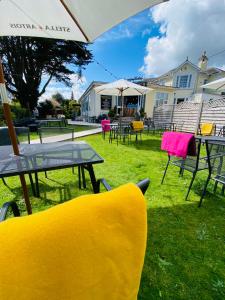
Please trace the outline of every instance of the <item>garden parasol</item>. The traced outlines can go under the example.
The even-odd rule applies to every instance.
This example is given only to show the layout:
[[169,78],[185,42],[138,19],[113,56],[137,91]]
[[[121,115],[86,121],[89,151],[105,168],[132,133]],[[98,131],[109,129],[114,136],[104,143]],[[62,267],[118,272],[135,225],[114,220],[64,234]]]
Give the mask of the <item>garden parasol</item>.
[[108,95],[121,96],[122,98],[122,116],[123,114],[123,97],[126,96],[135,96],[144,95],[148,93],[151,89],[147,87],[133,83],[129,81],[122,79],[106,84],[105,84],[95,88],[95,90],[97,94]]
[[[61,39],[88,42],[92,41],[106,31],[127,18],[151,6],[164,2],[168,0],[112,0],[29,0],[0,0],[0,36],[26,36]],[[19,149],[17,143],[15,131],[12,121],[8,97],[6,90],[2,65],[0,60],[0,94],[3,105],[5,118],[7,123],[12,144],[15,155],[19,155]],[[26,205],[28,213],[31,213],[31,208],[24,176],[21,174],[20,178]]]
[[200,87],[204,88],[213,89],[218,91],[222,91],[225,90],[225,77],[220,79],[219,79],[205,84]]

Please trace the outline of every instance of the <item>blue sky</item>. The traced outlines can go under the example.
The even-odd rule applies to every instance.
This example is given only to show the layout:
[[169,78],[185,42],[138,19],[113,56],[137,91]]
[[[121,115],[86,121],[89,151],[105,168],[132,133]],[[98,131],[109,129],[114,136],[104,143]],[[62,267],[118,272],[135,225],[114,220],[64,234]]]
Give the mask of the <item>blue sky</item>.
[[[93,44],[90,44],[88,48],[92,51],[93,57],[93,62],[88,65],[83,72],[83,77],[79,81],[76,76],[72,76],[72,82],[74,82],[73,91],[76,99],[80,96],[92,81],[101,81],[110,82],[116,80],[116,78],[130,78],[136,76],[143,76],[143,72],[139,71],[144,62],[144,57],[146,53],[146,46],[149,38],[153,36],[161,36],[158,25],[153,22],[151,15],[151,10],[148,9],[130,18],[116,26],[95,40]],[[59,83],[52,81],[48,87],[46,92],[42,97],[42,99],[48,98],[55,93],[58,92],[62,94],[66,97],[70,97],[71,93],[71,89],[66,87]],[[111,76],[104,68],[110,71],[115,76]],[[101,63],[100,67],[97,62]]]
[[[106,33],[96,40],[89,48],[92,52],[95,59],[103,65],[118,78],[129,78],[135,76],[144,76],[139,70],[143,64],[143,60],[145,55],[145,47],[150,36],[156,36],[160,35],[159,28],[151,19],[149,8],[143,12],[129,19]],[[114,80],[114,78],[100,67],[95,61],[89,65],[83,73],[89,83],[93,80],[108,81]]]

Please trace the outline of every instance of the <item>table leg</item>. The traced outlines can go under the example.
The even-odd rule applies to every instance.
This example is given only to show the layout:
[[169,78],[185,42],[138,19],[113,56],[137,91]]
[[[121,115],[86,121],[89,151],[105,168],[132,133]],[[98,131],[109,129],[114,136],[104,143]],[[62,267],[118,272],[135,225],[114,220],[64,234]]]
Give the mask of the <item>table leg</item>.
[[36,197],[36,192],[33,180],[32,174],[28,173],[30,174],[28,174],[31,186],[32,192],[34,197]]
[[39,185],[38,178],[38,174],[39,173],[35,172],[35,178],[36,192],[36,197],[40,198],[38,197],[40,197]]
[[91,182],[93,189],[94,193],[99,193],[99,186],[96,179],[94,171],[93,166],[92,164],[89,164],[83,167],[88,170],[91,181]]
[[86,183],[85,174],[85,170],[82,166],[81,168],[82,180],[83,184],[83,188],[86,189]]

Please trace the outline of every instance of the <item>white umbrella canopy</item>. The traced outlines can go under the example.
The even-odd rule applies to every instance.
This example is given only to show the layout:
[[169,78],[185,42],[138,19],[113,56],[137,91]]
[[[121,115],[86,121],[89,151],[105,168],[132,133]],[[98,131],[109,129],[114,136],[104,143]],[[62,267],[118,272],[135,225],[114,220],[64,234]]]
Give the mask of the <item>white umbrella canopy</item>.
[[169,0],[82,0],[0,0],[0,36],[30,36],[61,39],[89,42],[92,41],[106,31],[129,17],[134,15],[143,10]]
[[219,91],[225,90],[225,77],[223,78],[222,78],[218,80],[213,81],[209,83],[205,84],[200,87],[204,88],[213,89]]
[[111,83],[105,84],[95,88],[95,90],[97,94],[106,95],[110,95],[121,96],[122,98],[122,108],[121,112],[123,116],[124,106],[124,96],[135,96],[144,95],[153,90],[149,88],[144,86],[139,85],[123,79],[121,79]]
[[125,96],[135,96],[147,94],[151,89],[147,87],[139,85],[123,79],[121,79],[111,83],[105,84],[95,88],[96,93],[99,94],[106,95]]

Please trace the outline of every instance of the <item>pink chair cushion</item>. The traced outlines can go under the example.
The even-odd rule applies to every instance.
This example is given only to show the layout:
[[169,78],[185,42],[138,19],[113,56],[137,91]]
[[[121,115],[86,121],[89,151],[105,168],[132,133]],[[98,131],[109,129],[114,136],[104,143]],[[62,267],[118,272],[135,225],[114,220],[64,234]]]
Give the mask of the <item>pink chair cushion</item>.
[[169,155],[171,155],[184,158],[185,159],[188,155],[195,156],[196,154],[195,136],[194,135],[189,133],[175,132],[164,132],[162,139],[161,148],[163,150],[167,151]]
[[105,133],[106,132],[110,131],[110,120],[102,120],[101,123],[102,129]]

